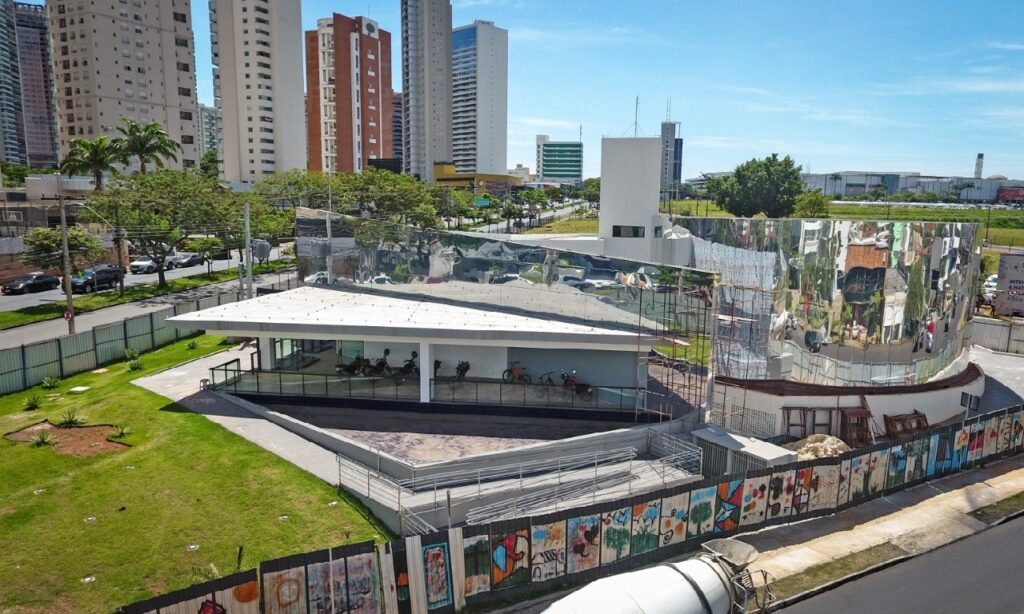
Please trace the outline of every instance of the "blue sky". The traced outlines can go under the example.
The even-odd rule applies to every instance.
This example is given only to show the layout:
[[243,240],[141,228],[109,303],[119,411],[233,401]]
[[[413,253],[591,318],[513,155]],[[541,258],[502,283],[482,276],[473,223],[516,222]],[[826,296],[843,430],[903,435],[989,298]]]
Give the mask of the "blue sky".
[[[640,134],[655,137],[666,114],[666,100],[672,98],[672,119],[682,123],[684,178],[729,169],[747,159],[772,153],[789,154],[810,171],[879,170],[971,175],[976,153],[986,153],[985,173],[1024,177],[1024,1],[990,0],[984,2],[868,0],[842,3],[782,0],[717,2],[680,0],[453,0],[453,25],[461,25],[483,18],[509,30],[509,166],[521,163],[534,167],[534,135],[544,132],[557,139],[575,138],[583,124],[586,176],[599,175],[600,136],[625,136],[633,134],[634,98],[640,96],[639,125]],[[307,29],[332,12],[370,16],[393,34],[394,76],[400,80],[400,0],[327,1],[303,0],[303,21]],[[205,0],[193,0],[200,101],[212,102],[207,6]]]

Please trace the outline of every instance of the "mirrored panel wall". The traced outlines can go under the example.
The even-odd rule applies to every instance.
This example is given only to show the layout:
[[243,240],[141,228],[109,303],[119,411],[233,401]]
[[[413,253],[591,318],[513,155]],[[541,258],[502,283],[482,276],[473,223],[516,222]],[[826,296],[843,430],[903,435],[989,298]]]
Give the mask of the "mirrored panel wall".
[[700,270],[589,255],[515,243],[479,236],[418,228],[332,213],[329,225],[324,210],[298,208],[296,223],[296,253],[300,277],[305,284],[352,292],[364,292],[433,301],[632,332],[655,337],[653,355],[638,356],[638,367],[653,379],[649,391],[685,397],[689,406],[702,404],[712,348],[711,334],[714,323],[714,275]]
[[977,224],[879,221],[674,218],[663,243],[665,261],[718,273],[715,362],[716,374],[739,379],[777,379],[825,385],[889,386],[919,383],[960,370],[966,364],[961,356],[979,282],[980,248]]

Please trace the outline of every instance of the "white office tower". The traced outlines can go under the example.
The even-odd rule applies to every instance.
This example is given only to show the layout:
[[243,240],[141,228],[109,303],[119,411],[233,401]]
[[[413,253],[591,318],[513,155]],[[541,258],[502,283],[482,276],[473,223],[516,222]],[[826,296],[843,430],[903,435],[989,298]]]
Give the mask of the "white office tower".
[[223,170],[225,180],[235,182],[252,182],[276,171],[306,168],[306,131],[303,124],[305,112],[303,70],[301,8],[299,0],[209,0],[215,102],[222,115]]
[[195,88],[195,62],[190,0],[132,0],[128,2],[47,2],[47,11],[58,123],[60,158],[66,156],[74,139],[93,139],[102,135],[116,138],[122,117],[143,123],[156,122],[163,126],[170,137],[182,145],[177,162],[166,160],[170,168],[191,168],[198,164],[199,125]]
[[401,0],[402,33],[403,109],[404,114],[403,137],[403,161],[404,171],[428,181],[432,180],[434,162],[452,162],[452,83],[451,6],[449,0]]
[[458,171],[500,174],[506,172],[507,150],[508,50],[508,31],[495,26],[493,22],[476,20],[473,24],[454,29],[452,33],[452,83],[453,161]]

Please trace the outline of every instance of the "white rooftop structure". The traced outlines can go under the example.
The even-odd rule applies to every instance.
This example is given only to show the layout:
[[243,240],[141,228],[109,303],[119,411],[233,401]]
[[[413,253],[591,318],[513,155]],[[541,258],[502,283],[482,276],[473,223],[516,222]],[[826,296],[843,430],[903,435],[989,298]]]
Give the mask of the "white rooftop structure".
[[375,293],[341,291],[307,286],[288,291],[181,315],[168,320],[178,325],[219,331],[238,336],[286,336],[290,338],[326,339],[357,336],[362,339],[456,343],[460,345],[499,345],[523,347],[565,347],[633,351],[651,344],[655,339],[632,332],[602,328],[483,309],[478,309],[413,298],[398,298]]

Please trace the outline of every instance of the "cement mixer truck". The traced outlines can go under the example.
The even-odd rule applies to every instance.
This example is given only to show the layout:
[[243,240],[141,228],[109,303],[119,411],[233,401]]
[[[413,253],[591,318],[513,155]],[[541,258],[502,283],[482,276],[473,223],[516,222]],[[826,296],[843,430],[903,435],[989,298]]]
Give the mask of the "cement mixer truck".
[[749,612],[767,612],[772,599],[770,588],[772,577],[764,571],[753,573],[747,568],[758,556],[757,550],[748,544],[729,539],[706,541],[701,553],[685,561],[663,564],[597,580],[555,602],[545,610],[545,614],[592,614],[597,611],[606,614],[737,614]]

